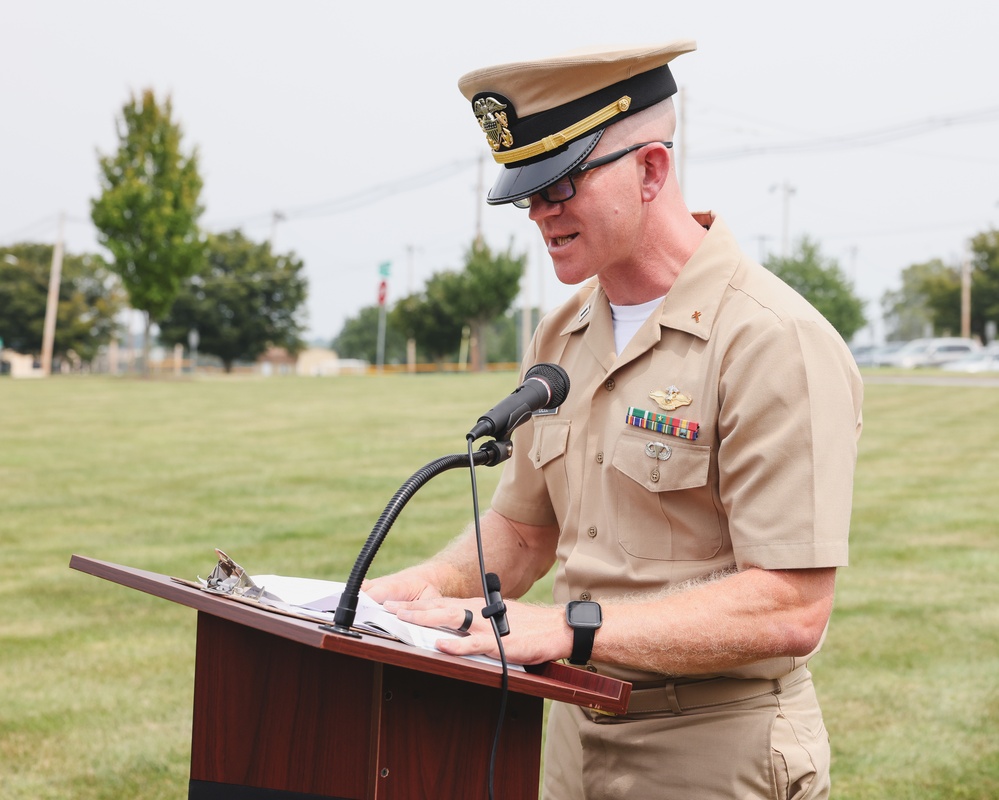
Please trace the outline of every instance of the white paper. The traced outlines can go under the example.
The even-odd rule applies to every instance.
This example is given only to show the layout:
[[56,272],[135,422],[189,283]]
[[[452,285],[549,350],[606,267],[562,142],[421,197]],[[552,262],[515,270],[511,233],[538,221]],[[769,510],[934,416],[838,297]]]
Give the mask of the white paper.
[[[333,624],[337,607],[346,584],[342,582],[274,575],[251,576],[253,583],[264,591],[258,602],[296,614]],[[386,634],[412,646],[437,652],[436,642],[440,640],[462,638],[463,634],[440,628],[430,628],[403,621],[386,610],[363,592],[359,592],[354,628]],[[488,664],[499,665],[500,661],[486,656],[466,656],[466,658]],[[510,664],[509,669],[523,671],[523,667]]]

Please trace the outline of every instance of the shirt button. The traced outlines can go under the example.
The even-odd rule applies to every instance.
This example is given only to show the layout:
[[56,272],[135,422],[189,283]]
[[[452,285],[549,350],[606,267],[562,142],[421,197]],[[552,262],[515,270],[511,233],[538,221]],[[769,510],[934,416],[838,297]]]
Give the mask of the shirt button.
[[604,459],[604,455],[601,451],[596,454],[596,462],[602,464]]
[[660,478],[660,473],[658,469],[654,469],[650,476],[652,482],[658,482]]
[[587,535],[591,538],[595,538],[597,535],[597,528],[594,526],[590,526],[587,531]]
[[611,391],[615,388],[615,383],[614,379],[608,379],[605,383],[606,390]]
[[591,594],[587,591],[583,591],[580,595],[580,600],[585,601],[589,601],[591,598]]
[[535,456],[535,460],[536,462],[540,462],[541,456],[540,450],[536,452]]

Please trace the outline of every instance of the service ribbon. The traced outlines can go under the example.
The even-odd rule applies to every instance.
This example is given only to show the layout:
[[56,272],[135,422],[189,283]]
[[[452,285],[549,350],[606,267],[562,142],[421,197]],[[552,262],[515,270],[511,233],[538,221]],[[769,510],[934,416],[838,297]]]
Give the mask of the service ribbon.
[[656,413],[629,406],[627,413],[627,423],[634,426],[690,440],[696,440],[699,432],[699,423],[697,422]]

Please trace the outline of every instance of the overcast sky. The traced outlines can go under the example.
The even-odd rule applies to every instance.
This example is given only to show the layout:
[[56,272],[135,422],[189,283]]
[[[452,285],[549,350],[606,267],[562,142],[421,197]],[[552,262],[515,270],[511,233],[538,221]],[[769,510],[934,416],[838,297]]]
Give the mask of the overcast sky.
[[[782,251],[785,223],[792,242],[807,234],[850,275],[871,316],[878,317],[878,299],[908,265],[933,258],[959,262],[972,235],[997,225],[999,210],[999,92],[994,51],[999,5],[992,0],[906,3],[846,0],[835,3],[632,0],[618,3],[386,2],[173,0],[169,3],[0,0],[0,244],[56,240],[59,213],[66,214],[65,241],[71,253],[98,249],[88,205],[97,192],[97,155],[116,148],[115,120],[131,93],[151,86],[160,98],[169,93],[188,148],[197,148],[205,184],[203,225],[214,232],[235,228],[303,258],[310,285],[309,336],[330,340],[360,308],[376,303],[379,263],[392,261],[389,302],[417,289],[435,271],[458,268],[478,223],[492,247],[514,246],[529,255],[528,301],[549,309],[571,292],[553,277],[534,225],[514,207],[483,207],[477,184],[485,140],[455,82],[467,70],[507,61],[541,57],[584,46],[650,44],[689,36],[699,49],[672,62],[684,98],[677,147],[689,207],[721,213],[754,259]],[[484,168],[487,186],[497,168],[489,159]]]

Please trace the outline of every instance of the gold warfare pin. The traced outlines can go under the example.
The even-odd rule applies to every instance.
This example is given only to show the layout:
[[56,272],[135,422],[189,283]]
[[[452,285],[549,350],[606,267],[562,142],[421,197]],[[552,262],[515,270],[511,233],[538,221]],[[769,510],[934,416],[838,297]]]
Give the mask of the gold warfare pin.
[[671,385],[665,390],[657,390],[650,392],[649,397],[655,401],[660,408],[667,411],[671,411],[684,406],[690,405],[693,399],[682,393],[675,385]]

